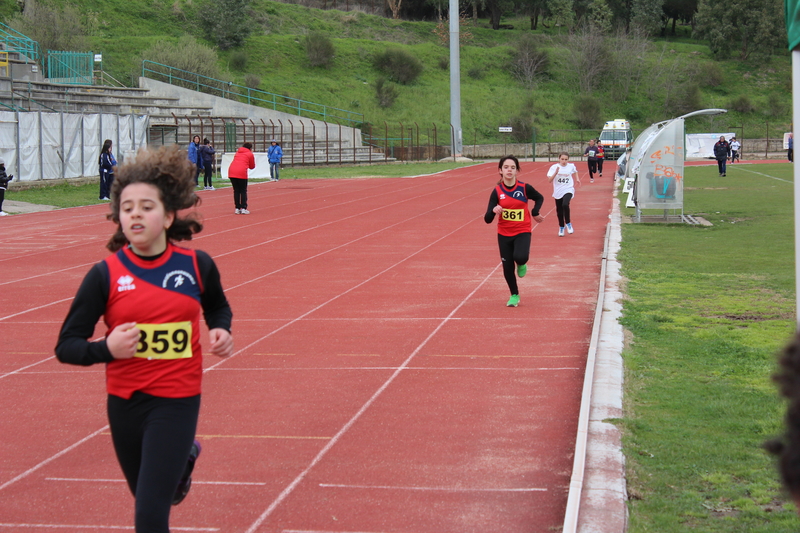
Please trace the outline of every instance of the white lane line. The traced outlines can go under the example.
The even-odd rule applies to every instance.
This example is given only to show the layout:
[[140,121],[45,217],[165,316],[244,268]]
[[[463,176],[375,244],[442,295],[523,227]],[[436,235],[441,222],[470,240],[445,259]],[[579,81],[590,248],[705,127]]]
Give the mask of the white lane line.
[[[0,523],[0,528],[4,528],[19,529],[23,528],[28,529],[70,529],[74,531],[95,530],[134,530],[133,526],[96,525],[72,524],[25,523]],[[210,532],[220,531],[220,528],[190,527],[181,527],[171,526],[171,531]]]
[[[20,373],[29,368],[36,366],[40,364],[51,360],[55,358],[55,356],[51,356],[44,359],[21,368],[8,372],[4,374],[0,375],[0,379],[13,375]],[[39,372],[31,372],[31,374],[39,374]]]
[[[237,369],[220,368],[216,370],[220,371],[241,372],[270,371],[362,371],[368,370],[379,371],[395,370],[398,367],[375,367],[373,366],[357,367],[277,367],[235,368]],[[507,367],[415,367],[409,366],[406,370],[429,371],[441,371],[445,370],[456,371],[504,371],[519,372],[542,371],[579,371],[584,369],[577,367],[557,367],[553,368],[549,367],[531,368]]]
[[74,299],[74,295],[70,297],[55,301],[39,306],[6,316],[0,317],[0,321],[1,321],[35,311]]
[[391,486],[369,485],[333,484],[320,483],[319,486],[323,488],[367,489],[372,490],[388,490],[411,491],[427,491],[450,492],[547,492],[547,488],[532,487],[510,488],[479,488],[457,487],[432,487],[410,486]]
[[[407,358],[363,405],[358,411],[337,433],[315,457],[309,464],[280,494],[247,530],[246,533],[254,533],[260,526],[274,511],[294,490],[305,478],[315,465],[319,463],[332,448],[389,386],[423,348],[447,323],[488,280],[500,267],[499,263],[451,312],[447,318],[443,319],[427,337]],[[436,241],[416,252],[412,256],[435,244]],[[445,239],[448,235],[439,240]]]
[[0,491],[31,474],[46,465],[74,449],[110,428],[106,425],[87,436],[48,458],[31,468],[4,483],[0,487]]
[[743,168],[731,166],[730,165],[727,167],[729,171],[731,168],[735,168],[744,172],[747,172],[755,174],[786,183],[792,184],[794,182],[780,178],[759,172]]
[[[83,478],[72,478],[48,477],[44,480],[51,481],[76,482],[95,483],[126,483],[126,480],[122,479]],[[193,479],[192,482],[193,485],[223,485],[246,486],[265,486],[267,482],[245,482],[223,481],[201,481]]]

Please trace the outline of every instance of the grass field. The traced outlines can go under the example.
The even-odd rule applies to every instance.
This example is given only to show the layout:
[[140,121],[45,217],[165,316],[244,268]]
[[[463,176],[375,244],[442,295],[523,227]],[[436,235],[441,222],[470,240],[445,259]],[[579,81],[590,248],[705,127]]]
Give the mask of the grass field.
[[[714,226],[624,224],[620,259],[627,282],[623,324],[629,333],[624,359],[626,368],[625,417],[617,422],[623,427],[630,500],[630,533],[738,532],[769,533],[798,532],[800,519],[781,489],[773,460],[760,449],[763,441],[780,433],[784,407],[770,378],[775,369],[776,353],[787,343],[794,329],[794,282],[793,181],[791,164],[729,165],[727,178],[718,178],[716,166],[686,168],[685,212],[707,218]],[[354,167],[283,169],[281,179],[401,176],[436,172],[459,165],[450,163]],[[97,184],[10,191],[8,199],[63,206],[97,203]]]
[[626,367],[624,441],[630,498],[630,532],[795,532],[800,530],[800,520],[781,488],[773,461],[760,447],[765,440],[780,433],[784,407],[771,380],[778,351],[788,342],[794,329],[793,185],[791,164],[729,166],[727,179],[718,177],[716,166],[686,168],[685,213],[702,216],[713,223],[712,227],[650,224],[624,224],[620,259],[627,282],[623,324],[631,336],[623,356]]

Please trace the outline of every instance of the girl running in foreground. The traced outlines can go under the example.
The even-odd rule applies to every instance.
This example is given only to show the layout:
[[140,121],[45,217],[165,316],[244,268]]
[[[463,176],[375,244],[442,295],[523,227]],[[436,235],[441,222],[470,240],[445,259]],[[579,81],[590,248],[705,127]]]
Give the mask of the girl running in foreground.
[[[200,405],[202,365],[200,338],[200,310],[209,328],[209,352],[222,358],[232,354],[231,311],[221,285],[217,266],[205,252],[176,247],[173,241],[188,240],[203,227],[192,215],[179,219],[178,211],[195,206],[199,201],[194,192],[195,167],[177,147],[138,152],[134,163],[121,165],[112,189],[110,219],[119,226],[107,246],[114,254],[92,267],[82,282],[60,332],[55,354],[61,362],[79,365],[106,363],[107,411],[116,455],[135,500],[135,532],[169,533],[170,506],[181,502],[190,489],[193,464],[201,449],[194,439]],[[104,340],[89,341],[101,315],[108,329]]]
[[575,179],[580,184],[577,170],[574,164],[569,162],[569,154],[563,151],[559,156],[559,163],[552,165],[547,175],[549,182],[553,183],[554,190],[552,195],[555,199],[557,215],[559,223],[559,229],[558,236],[563,238],[565,228],[570,235],[574,232],[571,222],[570,206],[570,202],[575,193],[574,184]]
[[[544,219],[539,212],[544,200],[543,196],[530,185],[517,180],[516,175],[520,168],[517,158],[510,155],[501,158],[498,165],[501,178],[492,192],[484,219],[487,224],[491,223],[496,215],[500,216],[497,227],[498,231],[498,240],[504,276],[512,295],[506,305],[510,307],[517,307],[520,300],[516,276],[524,277],[527,271],[527,262],[529,258],[532,226],[531,217],[541,223]],[[527,207],[529,199],[535,202],[529,214]]]

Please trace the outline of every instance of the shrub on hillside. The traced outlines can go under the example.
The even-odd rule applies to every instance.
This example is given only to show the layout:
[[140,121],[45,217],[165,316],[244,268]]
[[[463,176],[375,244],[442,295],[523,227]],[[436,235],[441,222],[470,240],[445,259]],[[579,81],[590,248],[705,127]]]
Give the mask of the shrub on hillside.
[[[43,52],[48,50],[67,51],[89,51],[89,44],[80,11],[76,6],[66,3],[61,7],[40,3],[34,0],[28,0],[22,3],[24,7],[22,13],[19,13],[7,21],[7,25],[38,42]],[[44,68],[48,68],[44,57],[42,63]]]
[[520,143],[531,142],[533,131],[533,117],[525,115],[518,115],[513,117],[509,120],[509,124],[512,128],[511,136],[514,141]]
[[723,84],[725,80],[723,70],[716,61],[703,65],[703,80],[706,87],[717,87]]
[[397,48],[390,48],[375,56],[373,62],[375,68],[387,75],[389,79],[405,85],[412,83],[421,75],[423,68],[422,62],[409,52],[405,50]]
[[391,107],[398,96],[397,88],[389,82],[386,78],[380,77],[375,82],[376,99],[379,106],[383,108]]
[[253,30],[254,22],[250,7],[251,0],[204,0],[198,3],[196,10],[204,33],[222,50],[238,47],[242,45]]
[[740,113],[746,114],[751,113],[754,109],[754,107],[750,100],[748,96],[743,95],[736,98],[730,103],[729,108]]
[[304,44],[309,61],[312,67],[318,67],[329,68],[333,61],[335,54],[335,50],[334,45],[330,38],[319,32],[310,32],[304,39]]
[[767,97],[766,107],[764,111],[767,116],[773,118],[783,116],[786,110],[783,102],[781,99],[779,94],[772,92]]
[[596,98],[586,95],[582,95],[576,99],[573,106],[574,120],[580,129],[589,129],[598,128],[603,122],[600,106],[600,101]]
[[686,83],[671,92],[665,103],[665,107],[667,111],[675,115],[680,115],[701,109],[702,100],[700,88],[697,83]]
[[467,70],[467,74],[471,79],[478,80],[482,79],[485,75],[485,70],[486,70],[484,66],[473,66]]
[[214,50],[200,43],[190,36],[184,35],[176,43],[163,40],[158,42],[142,53],[142,58],[186,71],[190,73],[194,73],[213,78],[220,78],[220,72],[217,65],[217,55]]
[[258,89],[261,83],[261,78],[251,73],[247,73],[245,77],[244,83],[246,87],[253,89]]
[[510,68],[514,76],[528,88],[533,88],[536,84],[537,80],[545,73],[549,65],[549,58],[547,54],[544,50],[539,49],[536,39],[531,34],[524,34],[516,43],[512,56]]
[[246,52],[242,50],[237,50],[230,53],[230,63],[231,67],[235,70],[241,71],[245,69],[248,60],[248,56]]

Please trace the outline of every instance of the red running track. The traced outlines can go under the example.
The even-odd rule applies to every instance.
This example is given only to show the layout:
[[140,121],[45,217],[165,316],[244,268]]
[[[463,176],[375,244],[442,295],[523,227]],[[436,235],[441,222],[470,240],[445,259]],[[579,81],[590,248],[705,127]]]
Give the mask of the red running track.
[[[523,163],[520,177],[545,194],[544,222],[535,227],[528,275],[520,282],[521,306],[505,308],[508,292],[501,271],[494,224],[486,226],[482,217],[497,176],[496,162],[427,176],[393,179],[309,180],[251,185],[250,216],[234,215],[231,190],[201,191],[205,230],[188,245],[206,250],[217,260],[234,314],[235,355],[225,361],[206,355],[203,398],[198,435],[204,446],[189,497],[172,512],[172,531],[319,533],[324,532],[547,532],[561,528],[567,498],[584,369],[597,293],[604,236],[612,199],[612,179],[585,180],[572,204],[575,233],[559,239],[546,163]],[[132,530],[133,502],[114,457],[106,422],[103,368],[63,366],[52,355],[60,324],[87,269],[106,255],[104,245],[113,230],[103,205],[2,218],[0,241],[0,398],[0,531],[65,532]]]

